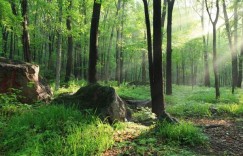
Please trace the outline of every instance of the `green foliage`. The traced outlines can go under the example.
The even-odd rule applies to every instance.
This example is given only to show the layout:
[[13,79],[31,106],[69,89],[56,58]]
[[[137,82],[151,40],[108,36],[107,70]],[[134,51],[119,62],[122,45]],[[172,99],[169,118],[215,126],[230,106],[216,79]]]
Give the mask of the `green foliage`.
[[172,124],[164,121],[159,123],[158,124],[158,133],[162,138],[167,140],[169,142],[174,142],[179,144],[188,145],[197,145],[206,144],[207,142],[207,138],[202,132],[199,128],[195,127],[192,123],[184,122],[184,121],[178,124]]
[[[54,96],[55,96],[65,93],[72,93],[76,92],[79,88],[84,86],[88,83],[86,81],[82,80],[79,81],[73,80],[65,84],[61,84],[63,85],[59,88],[59,90],[54,92]],[[52,83],[51,86],[52,90],[55,90],[52,88],[55,88],[55,83]]]
[[211,116],[210,107],[212,105],[203,103],[188,102],[188,103],[176,105],[174,106],[168,106],[166,110],[168,110],[166,111],[172,115],[179,117],[209,117]]
[[8,118],[15,114],[19,114],[25,111],[30,109],[32,107],[29,105],[20,103],[18,99],[17,100],[17,96],[20,92],[20,91],[15,89],[11,89],[12,91],[12,93],[4,93],[0,94],[0,116],[6,118]]
[[202,87],[200,88],[196,88],[196,90],[192,92],[192,95],[188,97],[188,100],[193,100],[198,102],[211,103],[239,103],[239,99],[235,95],[230,93],[230,89],[226,88],[221,88],[221,96],[219,100],[216,100],[215,97],[214,88],[208,88]]
[[144,108],[140,108],[142,109],[138,111],[133,113],[132,116],[133,120],[138,122],[142,122],[147,120],[152,121],[150,120],[156,119],[156,115],[150,111],[152,110],[146,107]]
[[150,91],[148,86],[127,86],[123,85],[125,86],[115,87],[115,88],[120,97],[121,97],[125,99],[139,99],[143,100],[146,99],[150,99]]
[[222,104],[217,106],[218,110],[218,113],[221,115],[227,115],[227,116],[229,115],[239,117],[243,116],[243,105],[242,103],[240,104]]
[[36,110],[22,114],[22,115],[13,117],[9,122],[1,135],[1,140],[3,140],[3,145],[1,145],[1,150],[8,155],[77,155],[92,155],[96,154],[98,155],[113,144],[112,135],[113,137],[113,132],[112,128],[108,125],[103,123],[96,117],[94,115],[69,108],[65,108],[64,106],[44,106]]

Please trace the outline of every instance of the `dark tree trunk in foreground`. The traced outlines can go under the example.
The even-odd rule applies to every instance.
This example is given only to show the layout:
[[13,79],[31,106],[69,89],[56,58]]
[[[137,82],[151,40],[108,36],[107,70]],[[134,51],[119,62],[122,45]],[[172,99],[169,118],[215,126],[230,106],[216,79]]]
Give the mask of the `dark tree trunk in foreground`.
[[166,93],[167,95],[171,95],[172,93],[172,16],[174,4],[175,0],[168,0],[168,7],[167,24],[167,43],[166,60]]
[[101,2],[96,2],[98,1],[94,0],[93,11],[91,23],[90,38],[90,44],[89,59],[89,63],[88,78],[88,82],[91,83],[95,83],[97,82],[96,73],[97,75],[96,67],[98,56],[98,30],[100,15],[101,6]]
[[207,0],[205,0],[207,12],[209,16],[211,22],[213,26],[213,67],[215,80],[215,84],[216,98],[217,100],[220,96],[219,85],[219,77],[217,61],[217,53],[216,42],[217,44],[216,39],[217,39],[216,32],[216,27],[219,15],[219,0],[216,0],[216,13],[215,20],[213,20],[209,11],[208,5],[207,4]]
[[30,39],[28,29],[28,13],[27,15],[28,9],[28,4],[27,0],[23,0],[21,1],[22,13],[23,20],[22,25],[23,29],[22,40],[23,47],[24,57],[24,61],[29,62],[31,62],[31,58],[30,45]]
[[164,97],[163,92],[162,64],[162,41],[161,22],[161,0],[153,0],[153,35],[154,33],[153,40],[153,57],[154,77],[154,92],[153,90],[154,95],[152,101],[152,112],[154,112],[158,117],[165,113]]
[[[67,29],[69,34],[68,35],[68,47],[67,58],[66,71],[65,80],[63,81],[68,82],[70,80],[73,64],[73,39],[71,31],[72,30],[71,23],[71,15],[68,15],[66,22]],[[69,6],[68,8],[70,12],[72,8],[72,0],[69,0]]]
[[[151,30],[149,16],[148,5],[147,0],[143,0],[144,4],[145,20],[147,32],[147,44],[148,52],[149,68],[149,72],[150,88],[151,96],[152,102],[154,98],[155,100],[154,91],[154,71],[153,60],[152,45],[152,41]],[[153,104],[154,105],[155,105],[154,101]]]
[[165,106],[163,90],[163,86],[162,65],[162,44],[161,17],[161,0],[154,0],[153,3],[153,9],[154,13],[153,20],[153,35],[154,33],[153,42],[153,51],[152,48],[152,41],[150,23],[149,18],[148,5],[147,0],[143,0],[144,4],[145,20],[147,31],[148,56],[149,64],[149,73],[150,87],[152,103],[152,112],[156,114],[158,118],[163,118],[161,119],[166,120],[169,122],[178,122],[175,119],[170,117],[165,111]]

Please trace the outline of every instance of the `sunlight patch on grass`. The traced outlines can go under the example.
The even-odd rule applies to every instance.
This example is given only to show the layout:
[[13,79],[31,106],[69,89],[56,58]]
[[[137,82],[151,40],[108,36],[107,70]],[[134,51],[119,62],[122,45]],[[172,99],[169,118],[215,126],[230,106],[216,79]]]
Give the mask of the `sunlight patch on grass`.
[[160,123],[158,123],[158,133],[161,137],[165,139],[169,142],[174,142],[179,144],[188,145],[199,145],[206,144],[208,139],[202,132],[200,128],[195,127],[192,123],[186,122],[183,121],[178,124],[171,124],[164,121]]
[[169,106],[166,108],[167,112],[171,114],[172,115],[179,117],[210,117],[211,115],[211,113],[209,109],[211,105],[212,104],[207,104],[201,103],[189,102],[191,103],[182,104],[173,106]]
[[220,114],[224,115],[225,114],[235,116],[243,116],[243,104],[221,104],[223,105],[218,105],[217,107]]

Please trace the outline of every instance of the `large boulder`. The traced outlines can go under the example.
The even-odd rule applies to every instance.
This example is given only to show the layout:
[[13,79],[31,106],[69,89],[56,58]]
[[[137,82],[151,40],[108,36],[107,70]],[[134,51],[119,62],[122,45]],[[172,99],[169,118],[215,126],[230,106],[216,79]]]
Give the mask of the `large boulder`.
[[116,93],[114,88],[105,86],[102,86],[98,84],[89,84],[88,86],[82,87],[75,93],[71,95],[66,95],[56,98],[53,102],[53,103],[58,104],[63,104],[67,106],[75,106],[79,108],[81,110],[88,109],[92,109],[104,119],[108,119],[110,122],[119,121],[125,121],[125,120],[130,118],[131,117],[129,113],[130,112],[127,112],[126,106],[124,102]]
[[38,100],[45,101],[45,102],[50,100],[52,95],[51,89],[50,88],[46,83],[39,75],[39,66],[37,65],[32,64],[19,61],[15,61],[0,57],[0,93],[7,93],[12,91],[11,88],[17,89],[21,92],[18,93],[18,97],[21,102],[26,103],[30,103],[34,102]]

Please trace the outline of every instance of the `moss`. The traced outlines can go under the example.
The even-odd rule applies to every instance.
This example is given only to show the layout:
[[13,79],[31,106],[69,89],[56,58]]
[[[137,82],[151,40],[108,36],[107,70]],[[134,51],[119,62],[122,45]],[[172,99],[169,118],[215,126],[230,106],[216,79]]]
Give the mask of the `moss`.
[[53,103],[57,104],[63,104],[67,106],[73,105],[76,106],[80,109],[94,109],[98,110],[102,109],[107,108],[109,104],[113,101],[115,96],[115,92],[114,88],[105,86],[101,86],[100,84],[89,84],[89,85],[82,87],[74,94],[72,95],[67,95],[56,98],[53,102]]

